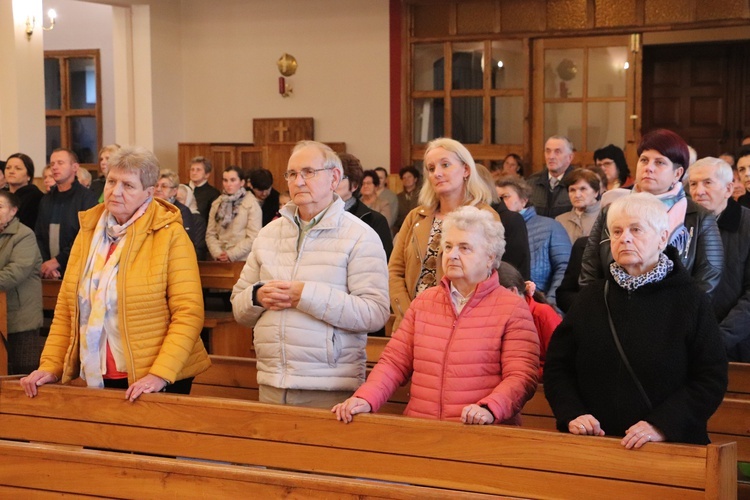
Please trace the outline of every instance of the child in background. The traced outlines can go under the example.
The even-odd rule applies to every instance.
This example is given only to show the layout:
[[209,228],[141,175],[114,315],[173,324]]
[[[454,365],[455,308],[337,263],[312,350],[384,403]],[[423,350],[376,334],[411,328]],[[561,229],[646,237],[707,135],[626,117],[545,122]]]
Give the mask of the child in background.
[[525,282],[519,272],[511,265],[505,262],[501,262],[498,272],[498,277],[500,285],[517,294],[525,299],[529,308],[539,336],[540,344],[540,355],[539,376],[542,377],[547,348],[553,333],[562,320],[561,316],[547,303],[543,293],[527,286],[529,282]]

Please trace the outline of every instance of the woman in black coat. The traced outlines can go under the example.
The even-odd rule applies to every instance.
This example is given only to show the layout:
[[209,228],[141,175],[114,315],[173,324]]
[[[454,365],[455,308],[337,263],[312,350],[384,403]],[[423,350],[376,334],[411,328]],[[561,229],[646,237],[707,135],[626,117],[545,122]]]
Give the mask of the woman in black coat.
[[[627,448],[638,448],[650,441],[668,441],[701,444],[709,443],[706,427],[709,418],[720,404],[727,386],[727,362],[719,330],[709,298],[694,283],[673,247],[668,247],[668,216],[663,203],[650,194],[640,193],[621,198],[610,206],[607,220],[614,260],[607,279],[595,281],[582,289],[568,314],[553,335],[548,349],[544,373],[545,394],[556,417],[558,429],[575,434],[624,436],[620,443]],[[623,352],[618,351],[616,337]]]

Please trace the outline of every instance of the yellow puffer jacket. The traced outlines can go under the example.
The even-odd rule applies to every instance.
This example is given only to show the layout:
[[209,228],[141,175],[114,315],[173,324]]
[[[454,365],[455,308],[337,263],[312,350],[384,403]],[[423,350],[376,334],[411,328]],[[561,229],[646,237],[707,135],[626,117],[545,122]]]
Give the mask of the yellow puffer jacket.
[[[127,229],[117,281],[120,334],[123,336],[129,385],[150,373],[171,382],[195,376],[210,367],[210,361],[200,338],[204,317],[204,312],[199,272],[193,245],[183,228],[179,209],[159,199],[153,199],[143,216]],[[80,230],[70,253],[70,258],[58,298],[52,325],[41,359],[40,369],[55,374],[64,384],[80,375],[80,356],[79,313],[77,290],[97,223],[104,211],[103,203],[93,208],[79,214]]]

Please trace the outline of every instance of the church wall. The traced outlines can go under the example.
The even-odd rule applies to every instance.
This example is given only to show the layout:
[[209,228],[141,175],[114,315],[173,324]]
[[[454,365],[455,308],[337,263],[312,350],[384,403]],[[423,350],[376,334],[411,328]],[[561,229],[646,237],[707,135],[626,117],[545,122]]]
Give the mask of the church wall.
[[[183,0],[181,16],[182,80],[185,142],[252,142],[252,118],[295,117],[313,117],[315,121],[315,138],[322,141],[345,142],[349,151],[360,158],[366,168],[389,164],[389,59],[388,0],[382,0],[241,0],[224,0],[220,2],[206,2],[202,0]],[[285,52],[295,56],[299,65],[296,75],[287,79],[293,87],[292,97],[284,98],[279,95],[277,60]],[[167,69],[154,64],[155,75]]]

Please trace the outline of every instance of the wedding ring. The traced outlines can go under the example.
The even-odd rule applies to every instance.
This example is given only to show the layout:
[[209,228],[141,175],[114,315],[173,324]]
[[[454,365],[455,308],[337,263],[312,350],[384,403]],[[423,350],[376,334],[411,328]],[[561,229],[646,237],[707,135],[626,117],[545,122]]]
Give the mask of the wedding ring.
[[647,435],[647,439],[650,443],[651,439],[651,435]]
[[585,430],[585,426],[582,424],[581,423],[580,428],[583,430]]

